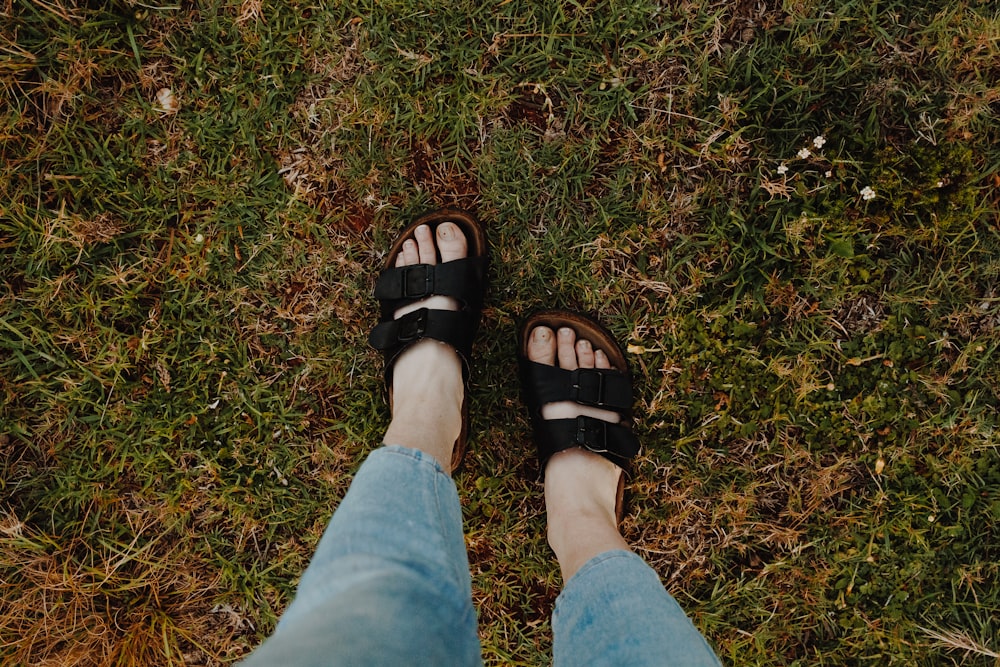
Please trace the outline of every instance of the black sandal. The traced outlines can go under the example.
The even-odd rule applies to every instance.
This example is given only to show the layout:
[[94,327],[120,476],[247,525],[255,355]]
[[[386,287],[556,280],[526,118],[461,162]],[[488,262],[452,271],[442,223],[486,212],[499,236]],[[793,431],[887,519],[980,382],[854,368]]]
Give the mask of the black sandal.
[[[581,313],[563,310],[544,310],[531,314],[521,327],[518,354],[519,370],[524,398],[529,410],[539,462],[539,472],[543,477],[546,464],[554,454],[570,448],[581,447],[603,457],[622,469],[623,475],[616,506],[621,517],[624,477],[631,474],[631,462],[640,452],[641,447],[631,428],[633,396],[632,379],[624,354],[611,333],[594,319]],[[577,338],[590,341],[594,348],[605,351],[612,369],[581,368],[571,371],[554,366],[531,361],[527,355],[530,334],[537,326],[546,326],[555,332],[563,326],[575,330]],[[570,419],[544,419],[541,413],[542,405],[561,401],[570,401],[618,413],[622,421],[614,423],[583,415]]]
[[[471,215],[461,210],[445,208],[421,216],[404,229],[390,249],[385,265],[376,282],[374,295],[381,305],[380,321],[369,334],[369,344],[384,353],[384,378],[392,405],[392,373],[395,362],[411,345],[425,338],[432,338],[453,347],[461,358],[465,388],[462,410],[462,428],[454,449],[451,465],[454,471],[460,464],[465,452],[468,430],[468,385],[472,344],[480,322],[487,283],[488,247],[485,233],[479,222]],[[421,264],[396,267],[395,263],[405,241],[412,238],[418,225],[428,225],[436,238],[437,225],[451,221],[461,229],[467,239],[468,253],[466,258],[433,265]],[[397,309],[433,295],[456,298],[461,308],[456,311],[421,308],[394,320]]]

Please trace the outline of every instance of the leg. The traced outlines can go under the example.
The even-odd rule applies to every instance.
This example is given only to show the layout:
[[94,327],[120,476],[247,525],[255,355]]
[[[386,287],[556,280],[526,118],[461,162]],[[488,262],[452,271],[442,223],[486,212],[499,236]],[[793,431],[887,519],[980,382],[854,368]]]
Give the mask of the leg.
[[701,667],[717,667],[721,664],[707,643],[676,602],[664,589],[656,572],[637,555],[625,549],[603,552],[585,563],[566,584],[556,603],[553,619],[554,645],[554,665],[607,665]]
[[[467,556],[465,551],[458,494],[449,474],[452,449],[461,427],[461,405],[464,393],[461,362],[452,348],[423,340],[406,351],[396,362],[393,378],[393,418],[385,437],[386,446],[372,453],[360,469],[327,528],[311,564],[302,577],[296,598],[284,615],[274,636],[258,649],[245,665],[374,665],[481,664]],[[435,263],[434,240],[426,226],[415,230],[415,241],[406,241],[397,264]],[[465,255],[465,239],[457,227],[446,222],[438,227],[437,246],[445,262]],[[453,299],[432,297],[397,311],[397,317],[417,307],[454,308]]]
[[[630,550],[618,529],[616,506],[623,471],[610,461],[584,449],[574,448],[552,455],[545,468],[545,494],[549,542],[559,562],[565,584],[553,616],[555,665],[719,665],[717,658],[671,596],[664,589],[656,572]],[[586,340],[577,340],[573,329],[561,328],[556,332],[541,326],[531,332],[527,352],[530,360],[570,370],[578,368],[611,368],[607,355]],[[617,423],[618,413],[568,402],[545,404],[541,415],[546,419],[561,419],[584,415]]]

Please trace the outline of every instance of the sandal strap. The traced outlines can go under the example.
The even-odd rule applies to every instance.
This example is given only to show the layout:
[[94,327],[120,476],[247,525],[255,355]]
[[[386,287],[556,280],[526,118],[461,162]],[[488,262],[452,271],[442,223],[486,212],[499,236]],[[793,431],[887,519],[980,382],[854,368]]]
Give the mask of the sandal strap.
[[369,343],[373,348],[383,351],[386,356],[386,368],[388,372],[396,357],[412,344],[424,338],[431,338],[447,344],[457,350],[463,360],[463,365],[467,367],[478,322],[478,312],[467,311],[431,310],[427,308],[420,308],[394,320],[383,321],[374,327],[369,336]]
[[473,309],[480,308],[483,291],[482,287],[486,266],[486,257],[467,257],[437,265],[419,264],[387,268],[381,272],[376,282],[374,296],[382,303],[383,315],[393,312],[402,305],[434,295],[453,297]]
[[629,427],[582,415],[575,418],[546,420],[539,417],[533,420],[535,440],[538,451],[540,470],[544,471],[547,461],[556,453],[570,448],[581,447],[605,458],[624,470],[627,475],[630,471],[630,462],[640,451],[641,447],[637,438]]
[[562,401],[571,401],[584,405],[615,411],[623,416],[627,416],[633,404],[633,393],[631,380],[619,371],[614,369],[580,368],[572,371],[527,360],[524,366],[524,386],[530,388],[530,408],[533,412],[539,410],[544,404]]

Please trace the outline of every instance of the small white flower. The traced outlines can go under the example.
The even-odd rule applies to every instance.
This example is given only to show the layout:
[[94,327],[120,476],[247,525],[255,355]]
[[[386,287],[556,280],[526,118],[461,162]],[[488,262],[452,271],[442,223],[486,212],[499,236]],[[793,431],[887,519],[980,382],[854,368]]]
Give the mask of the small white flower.
[[817,135],[813,140],[813,144],[816,149],[821,149],[827,141],[823,135]]
[[779,175],[783,175],[787,173],[788,171],[788,167],[783,163],[777,167],[777,172]]
[[195,236],[194,241],[195,243],[199,244],[203,243],[205,238],[204,235],[199,233]]
[[938,180],[937,183],[937,187],[940,188],[944,186],[944,181],[942,180]]
[[803,148],[798,151],[797,156],[802,159],[806,159],[810,157],[812,152],[807,148]]
[[825,177],[828,178],[832,178],[833,174],[833,172],[829,170],[825,172]]
[[875,199],[876,195],[875,191],[869,186],[865,186],[860,193],[863,200],[868,201]]

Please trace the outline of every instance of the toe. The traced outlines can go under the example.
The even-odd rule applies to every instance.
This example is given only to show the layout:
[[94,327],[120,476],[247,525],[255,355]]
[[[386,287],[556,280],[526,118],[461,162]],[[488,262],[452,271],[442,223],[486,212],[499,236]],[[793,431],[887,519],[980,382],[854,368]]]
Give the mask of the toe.
[[611,369],[611,365],[609,360],[607,356],[603,350],[598,349],[594,352],[595,360],[595,367],[599,369]]
[[539,363],[549,365],[554,365],[556,358],[556,342],[554,333],[548,327],[540,326],[533,329],[529,337],[527,348],[527,355],[530,360]]
[[557,355],[559,367],[569,370],[576,370],[578,367],[578,363],[575,346],[576,339],[574,331],[570,328],[566,327],[561,327],[558,332],[557,345]]
[[417,244],[413,239],[407,239],[403,244],[400,255],[403,259],[401,266],[414,265],[420,263],[420,261]]
[[420,263],[432,265],[437,263],[437,252],[434,242],[433,235],[430,229],[427,225],[419,225],[414,232],[414,236],[417,244],[419,260]]
[[576,342],[576,355],[578,363],[581,368],[595,368],[595,353],[589,340],[581,339]]
[[447,262],[462,258],[467,256],[467,241],[463,232],[456,224],[449,222],[444,222],[438,226],[436,231],[437,241],[437,246],[440,253],[442,262]]

